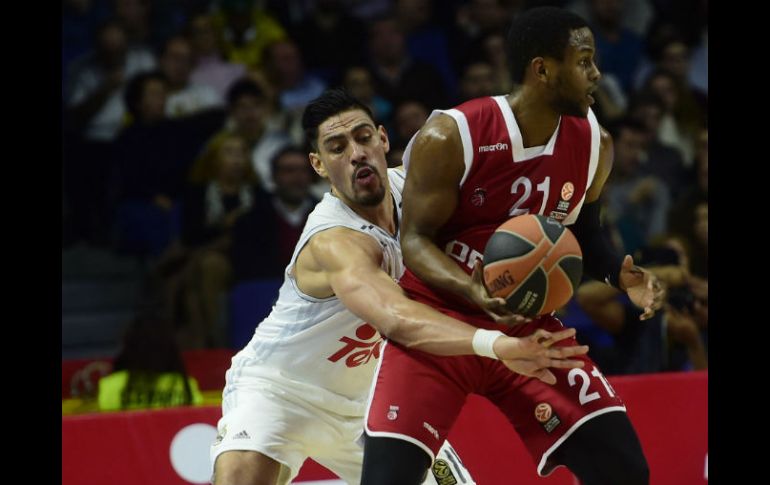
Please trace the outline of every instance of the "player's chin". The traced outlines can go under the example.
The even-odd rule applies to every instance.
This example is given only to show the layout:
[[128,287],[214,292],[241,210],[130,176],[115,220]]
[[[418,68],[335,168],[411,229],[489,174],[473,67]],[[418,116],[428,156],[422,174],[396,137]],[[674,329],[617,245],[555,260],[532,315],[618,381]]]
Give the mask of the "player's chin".
[[383,186],[381,186],[377,189],[373,190],[356,190],[356,201],[360,204],[364,206],[375,206],[379,204],[384,199],[385,191]]

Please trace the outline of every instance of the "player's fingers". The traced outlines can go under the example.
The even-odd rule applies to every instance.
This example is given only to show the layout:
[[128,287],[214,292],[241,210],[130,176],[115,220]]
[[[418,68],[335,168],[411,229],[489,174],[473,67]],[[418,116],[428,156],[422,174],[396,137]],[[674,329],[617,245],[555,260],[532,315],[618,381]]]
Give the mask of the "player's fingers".
[[538,379],[547,384],[552,385],[556,384],[556,379],[553,373],[546,369],[540,369],[532,374]]
[[567,360],[559,359],[551,359],[549,362],[547,367],[556,368],[562,368],[566,369],[573,368],[581,368],[585,365],[584,361],[580,360],[573,360],[565,359]]
[[579,355],[583,355],[587,353],[590,347],[586,345],[580,345],[578,346],[574,346],[553,348],[548,350],[546,354],[549,358],[565,358],[574,356]]
[[472,275],[472,281],[475,283],[484,284],[483,277],[483,266],[481,260],[477,259],[474,264]]
[[559,341],[573,337],[576,333],[576,328],[566,328],[568,329],[561,330],[557,332],[549,333],[549,339],[551,343],[555,343]]
[[643,309],[645,310],[643,314],[639,317],[641,321],[643,321],[647,320],[653,316],[655,312],[651,306],[648,306]]

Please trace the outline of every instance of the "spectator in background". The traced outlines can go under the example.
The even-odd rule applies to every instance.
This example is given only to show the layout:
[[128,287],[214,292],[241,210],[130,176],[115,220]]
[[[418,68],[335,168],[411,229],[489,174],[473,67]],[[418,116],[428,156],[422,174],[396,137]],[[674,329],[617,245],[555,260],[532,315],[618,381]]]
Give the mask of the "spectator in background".
[[644,147],[644,155],[642,162],[645,171],[656,176],[665,182],[669,189],[672,198],[681,193],[684,187],[691,179],[685,171],[685,165],[681,154],[678,150],[660,142],[658,136],[660,125],[666,107],[658,95],[650,91],[644,91],[634,95],[631,101],[628,112],[629,117],[642,123],[646,127]]
[[495,32],[485,36],[479,41],[480,45],[481,59],[487,62],[493,68],[494,84],[494,90],[495,94],[510,93],[513,89],[505,47],[505,37],[500,33]]
[[125,109],[122,97],[122,92],[127,80],[139,73],[149,71],[157,64],[150,50],[129,48],[124,29],[114,21],[108,21],[99,28],[94,51],[75,61],[72,66],[68,83],[66,104],[70,113],[70,125],[88,141],[107,142],[113,140],[123,125]]
[[354,97],[369,107],[373,114],[375,121],[387,127],[390,126],[390,120],[392,113],[393,107],[391,103],[376,92],[372,79],[371,73],[366,67],[360,66],[352,66],[345,71],[342,80],[343,87]]
[[450,97],[454,99],[457,92],[457,79],[449,53],[449,42],[443,26],[436,24],[432,0],[396,0],[394,7],[395,16],[406,38],[406,43],[410,56],[417,60],[431,64],[440,74]]
[[663,101],[664,111],[658,130],[658,138],[662,143],[678,150],[681,155],[686,167],[691,167],[693,163],[695,138],[699,129],[703,126],[701,117],[695,112],[682,108],[682,93],[680,85],[674,75],[662,69],[658,69],[652,72],[645,82],[642,91],[650,91],[656,94]]
[[421,102],[412,100],[407,100],[402,102],[396,107],[393,120],[393,135],[391,138],[391,150],[404,150],[407,144],[413,136],[424,124],[428,117],[429,113],[427,109]]
[[370,23],[368,34],[369,60],[376,91],[393,104],[409,99],[419,100],[430,109],[440,108],[446,105],[448,101],[446,89],[438,71],[431,65],[411,58],[407,52],[404,35],[395,19],[389,16],[383,16]]
[[169,90],[166,106],[166,113],[169,118],[179,118],[188,116],[208,109],[221,107],[224,103],[218,93],[211,87],[191,82],[190,78],[193,66],[193,57],[192,48],[187,38],[180,36],[173,36],[166,42],[160,60],[160,68],[167,81]]
[[318,0],[308,14],[292,29],[292,37],[302,49],[306,63],[311,72],[319,76],[327,83],[331,83],[342,74],[342,70],[350,66],[364,63],[364,50],[366,34],[363,22],[350,16],[345,7],[346,2],[342,0]]
[[123,126],[125,111],[122,95],[126,80],[139,73],[152,69],[156,62],[152,53],[146,50],[128,49],[124,30],[114,21],[108,21],[100,26],[96,32],[94,49],[72,63],[65,84],[63,136],[63,171],[65,196],[71,208],[72,237],[74,241],[84,240],[96,244],[108,244],[109,238],[106,206],[108,195],[106,189],[110,171],[110,143]]
[[623,24],[623,0],[590,0],[590,12],[588,19],[593,29],[595,39],[597,55],[602,73],[610,73],[615,76],[626,93],[630,93],[633,88],[634,75],[639,65],[643,55],[643,40],[641,36],[627,28]]
[[616,226],[622,237],[625,252],[631,254],[665,232],[668,212],[671,202],[669,192],[664,182],[655,176],[645,172],[641,164],[645,135],[645,128],[641,123],[631,120],[623,120],[607,128],[614,140],[614,158],[613,169],[604,191],[609,221]]
[[62,79],[66,78],[68,67],[73,60],[87,53],[92,46],[94,34],[99,25],[109,17],[108,1],[104,0],[64,0],[62,7],[62,27],[61,32],[62,38],[61,47]]
[[681,194],[669,213],[669,231],[680,238],[685,245],[691,257],[691,270],[694,275],[707,279],[708,275],[708,129],[703,129],[699,135],[696,150],[696,163],[694,173],[697,182]]
[[112,373],[99,379],[98,398],[99,409],[103,411],[111,411],[135,409],[143,409],[202,404],[203,398],[196,379],[187,375],[182,357],[175,340],[171,323],[151,311],[137,316],[129,326],[124,336],[121,349],[114,361]]
[[153,34],[150,23],[150,16],[152,5],[150,0],[113,0],[115,17],[125,31],[128,43],[132,47],[149,49],[153,49],[152,40]]
[[273,194],[257,200],[255,206],[250,212],[239,219],[233,230],[233,241],[231,253],[235,282],[259,278],[272,278],[282,276],[310,212],[318,201],[311,195],[310,188],[313,181],[313,173],[308,161],[306,152],[294,146],[287,146],[278,152],[271,161],[275,190]]
[[[256,177],[251,169],[247,141],[238,134],[228,134],[223,139],[216,152],[214,178],[208,183],[192,187],[185,193],[181,224],[181,246],[166,255],[165,266],[182,267],[167,278],[168,290],[173,301],[180,300],[184,311],[180,319],[180,341],[185,349],[224,347],[225,343],[225,327],[222,300],[232,281],[233,268],[229,258],[233,229],[239,219],[251,210],[259,197],[264,197],[255,186]],[[172,308],[177,308],[178,304],[172,304]]]
[[116,204],[115,227],[116,244],[119,251],[142,256],[159,256],[174,237],[175,200],[181,187],[177,181],[176,165],[169,152],[168,133],[161,125],[166,118],[165,109],[168,90],[166,80],[160,72],[155,71],[136,75],[128,84],[125,94],[125,100],[132,122],[120,135],[114,145],[114,196]]
[[491,65],[484,61],[470,61],[462,71],[462,76],[460,82],[460,102],[464,102],[476,98],[484,96],[493,96],[505,92],[496,90],[495,73]]
[[222,0],[217,2],[214,17],[218,29],[223,32],[224,48],[227,59],[231,62],[242,64],[249,68],[258,68],[262,66],[262,55],[265,47],[272,42],[283,39],[287,36],[282,26],[252,0]]
[[216,161],[216,154],[222,141],[231,133],[237,134],[247,140],[252,168],[258,177],[259,184],[267,191],[272,191],[274,186],[270,170],[270,161],[273,155],[290,141],[289,135],[279,126],[270,121],[275,111],[270,99],[260,85],[247,77],[233,84],[228,92],[227,103],[230,120],[227,126],[209,140],[203,152],[195,161],[189,172],[189,181],[193,184],[201,184],[211,181],[214,177]]
[[160,256],[178,233],[178,200],[182,195],[184,179],[195,153],[199,151],[204,142],[223,121],[222,111],[209,111],[170,121],[166,115],[166,104],[168,89],[165,77],[158,71],[138,75],[130,81],[126,91],[125,101],[131,115],[131,122],[115,142],[112,155],[113,160],[112,201],[117,207],[115,226],[118,249],[136,255],[154,257]]
[[224,99],[229,88],[236,80],[244,76],[246,72],[246,66],[226,61],[223,57],[222,50],[223,41],[220,34],[216,29],[212,17],[206,14],[199,14],[192,17],[187,28],[187,33],[193,49],[194,63],[193,70],[189,76],[192,83],[208,86],[216,90],[220,97]]
[[270,43],[263,52],[264,71],[267,81],[271,84],[278,96],[280,109],[296,113],[301,113],[309,102],[319,96],[324,90],[326,86],[324,82],[315,76],[305,72],[302,55],[296,43],[288,39]]
[[[472,0],[461,2],[456,9],[454,24],[450,32],[450,51],[453,57],[456,72],[460,72],[461,65],[472,57],[489,36],[500,35],[503,42],[500,46],[504,58],[504,34],[507,30],[507,26],[515,12],[523,8],[522,4],[516,5],[509,2],[507,4],[501,0]],[[510,74],[506,69],[504,76],[510,78]],[[501,91],[499,93],[510,92],[509,88]]]

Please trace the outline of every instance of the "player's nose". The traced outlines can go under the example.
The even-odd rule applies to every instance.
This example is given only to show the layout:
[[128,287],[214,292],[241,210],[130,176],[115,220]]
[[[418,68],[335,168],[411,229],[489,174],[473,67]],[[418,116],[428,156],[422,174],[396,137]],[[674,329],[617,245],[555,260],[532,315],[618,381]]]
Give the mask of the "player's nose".
[[366,154],[363,145],[356,142],[352,143],[351,163],[360,163],[366,160]]

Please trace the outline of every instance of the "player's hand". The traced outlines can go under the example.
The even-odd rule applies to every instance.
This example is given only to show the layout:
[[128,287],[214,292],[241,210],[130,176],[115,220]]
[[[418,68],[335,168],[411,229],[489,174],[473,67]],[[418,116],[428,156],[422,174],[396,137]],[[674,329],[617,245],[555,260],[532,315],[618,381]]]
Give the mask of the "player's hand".
[[508,309],[505,299],[498,297],[494,297],[490,296],[484,282],[483,271],[483,267],[480,260],[476,260],[471,278],[472,282],[471,290],[469,296],[472,302],[478,306],[491,318],[497,323],[513,326],[529,322],[532,319],[519,315],[515,314]]
[[620,287],[628,294],[629,298],[636,306],[644,309],[644,313],[640,316],[640,320],[646,320],[650,318],[654,315],[656,310],[660,309],[665,299],[665,290],[656,276],[649,271],[633,264],[633,259],[630,255],[626,255],[622,264],[619,279]]
[[514,372],[536,378],[550,385],[557,383],[554,374],[547,368],[579,368],[584,366],[584,362],[580,360],[570,359],[570,357],[587,354],[589,346],[581,345],[552,347],[557,342],[574,337],[576,332],[574,327],[553,333],[542,329],[525,338],[503,337],[497,339],[494,344],[493,350],[505,366]]

